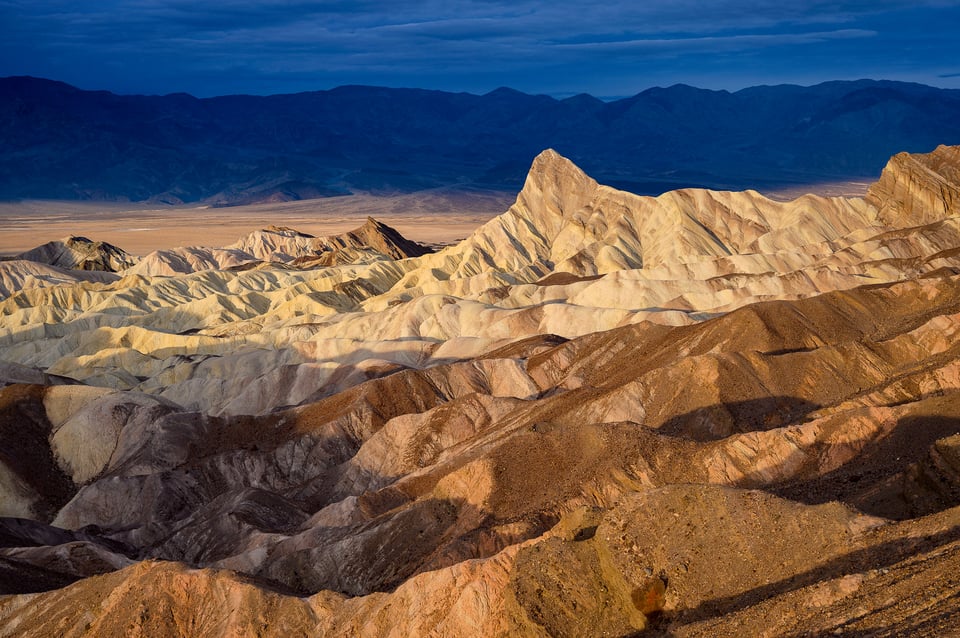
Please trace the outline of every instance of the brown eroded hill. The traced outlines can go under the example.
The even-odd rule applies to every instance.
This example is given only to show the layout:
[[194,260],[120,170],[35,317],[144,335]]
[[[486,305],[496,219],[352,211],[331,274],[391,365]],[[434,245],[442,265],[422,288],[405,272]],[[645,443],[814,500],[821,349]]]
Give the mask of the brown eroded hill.
[[32,261],[68,269],[117,272],[135,265],[138,260],[121,249],[109,243],[93,241],[84,237],[71,236],[61,240],[53,241],[16,256],[15,259]]
[[9,382],[0,394],[0,587],[0,635],[390,635],[669,636],[944,635],[958,628],[960,532],[960,249],[953,203],[935,218],[885,223],[868,201],[807,198],[778,205],[753,193],[683,191],[648,199],[600,186],[558,155],[540,155],[515,206],[462,243],[423,257],[299,270],[209,271],[170,277],[129,276],[114,283],[62,285],[16,292],[0,304],[0,352]]

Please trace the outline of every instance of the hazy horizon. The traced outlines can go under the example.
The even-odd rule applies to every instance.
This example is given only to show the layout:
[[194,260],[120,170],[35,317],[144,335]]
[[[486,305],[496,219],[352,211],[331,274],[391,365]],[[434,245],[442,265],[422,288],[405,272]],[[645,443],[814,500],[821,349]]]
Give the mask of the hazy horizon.
[[960,90],[960,86],[955,87],[904,80],[865,77],[849,78],[834,78],[807,84],[787,82],[758,84],[732,88],[718,88],[694,85],[684,82],[678,82],[653,85],[642,87],[633,92],[620,95],[598,95],[584,91],[576,91],[552,94],[548,93],[532,93],[510,86],[499,86],[484,92],[474,91],[457,91],[416,86],[398,86],[350,83],[289,92],[271,93],[242,92],[211,95],[200,95],[183,91],[177,91],[166,93],[141,93],[117,91],[99,86],[82,86],[57,78],[26,75],[0,76],[0,80],[23,78],[62,83],[83,91],[98,92],[104,91],[120,96],[164,97],[172,95],[186,95],[198,99],[207,99],[238,96],[265,97],[303,93],[327,92],[351,87],[366,88],[376,88],[472,95],[480,97],[501,90],[509,90],[531,96],[546,96],[560,101],[581,95],[588,95],[604,102],[612,102],[631,98],[650,90],[687,86],[699,90],[732,94],[755,88],[782,86],[793,86],[805,88],[836,82],[864,82],[916,84],[938,89],[953,90]]

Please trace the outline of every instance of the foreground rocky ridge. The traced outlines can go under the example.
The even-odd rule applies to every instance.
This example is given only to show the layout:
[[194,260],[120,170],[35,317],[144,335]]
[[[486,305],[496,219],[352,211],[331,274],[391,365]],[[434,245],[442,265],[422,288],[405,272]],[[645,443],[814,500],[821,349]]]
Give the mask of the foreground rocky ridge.
[[[32,288],[1,301],[6,385],[0,392],[0,505],[0,579],[0,627],[6,635],[99,635],[259,632],[266,635],[628,635],[641,630],[677,635],[799,635],[839,630],[884,635],[940,635],[955,623],[960,506],[960,271],[956,208],[945,188],[922,194],[925,159],[891,161],[896,180],[920,185],[897,189],[900,228],[866,201],[807,198],[780,205],[754,194],[683,191],[646,199],[601,186],[549,151],[538,158],[514,207],[463,242],[433,255],[302,270],[207,271],[174,277],[128,276],[115,282]],[[912,225],[909,201],[936,201],[945,201],[941,218]]]

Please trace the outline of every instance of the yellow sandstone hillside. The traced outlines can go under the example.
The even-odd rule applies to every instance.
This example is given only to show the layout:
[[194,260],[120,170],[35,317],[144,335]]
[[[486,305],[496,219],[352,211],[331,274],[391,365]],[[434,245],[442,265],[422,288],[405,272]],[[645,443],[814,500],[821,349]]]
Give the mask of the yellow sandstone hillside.
[[[536,159],[515,205],[462,242],[435,254],[397,261],[381,257],[333,267],[262,267],[235,271],[200,269],[244,264],[205,249],[181,249],[184,275],[158,277],[133,274],[158,262],[151,256],[113,283],[23,289],[0,302],[0,358],[107,387],[159,394],[183,406],[215,414],[258,413],[304,401],[319,390],[331,393],[384,370],[424,366],[475,355],[511,340],[547,333],[570,337],[644,321],[675,325],[687,324],[761,300],[800,298],[826,291],[893,281],[956,265],[957,220],[941,214],[942,222],[913,227],[906,217],[896,229],[879,225],[876,209],[862,200],[806,196],[788,203],[773,202],[753,192],[674,191],[656,198],[641,197],[600,186],[555,152],[546,151]],[[264,236],[316,246],[317,240],[274,229],[225,251],[295,252],[291,246],[265,245]]]

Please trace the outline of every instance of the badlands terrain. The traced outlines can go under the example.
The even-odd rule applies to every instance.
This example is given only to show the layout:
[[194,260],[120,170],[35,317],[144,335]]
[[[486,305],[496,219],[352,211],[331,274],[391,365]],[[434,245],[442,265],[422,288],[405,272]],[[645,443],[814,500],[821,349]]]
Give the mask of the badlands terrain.
[[864,197],[803,196],[781,203],[756,193],[683,189],[647,198],[600,185],[565,158],[548,149],[536,157],[514,204],[460,241],[435,251],[372,217],[348,232],[314,236],[283,225],[257,230],[221,247],[169,247],[138,257],[99,237],[57,240],[0,263],[0,610],[0,636],[277,636],[805,636],[943,636],[960,628],[960,148],[943,145],[929,154],[896,154]]

